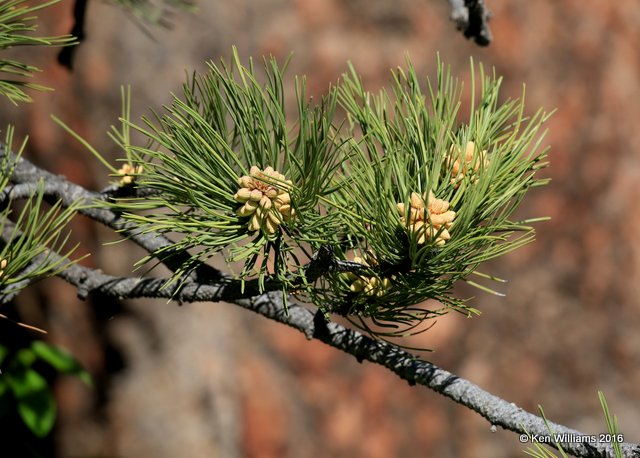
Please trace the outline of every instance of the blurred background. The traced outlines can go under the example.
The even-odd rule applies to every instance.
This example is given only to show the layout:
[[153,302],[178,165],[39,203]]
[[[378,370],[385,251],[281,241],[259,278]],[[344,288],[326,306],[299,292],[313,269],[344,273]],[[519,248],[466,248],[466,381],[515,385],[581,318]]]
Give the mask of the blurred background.
[[[228,58],[234,44],[243,58],[273,54],[282,61],[293,52],[289,76],[306,74],[310,95],[321,96],[352,61],[370,90],[377,91],[390,82],[390,69],[403,64],[407,52],[420,75],[435,75],[436,52],[460,79],[468,81],[470,57],[504,76],[503,98],[519,96],[526,82],[528,110],[555,109],[546,142],[552,147],[549,187],[532,191],[521,207],[522,216],[551,216],[550,222],[538,224],[537,242],[484,267],[484,271],[507,279],[503,299],[462,287],[461,296],[475,295],[473,304],[483,315],[472,319],[452,314],[439,320],[434,328],[409,343],[437,350],[423,357],[532,412],[542,405],[549,419],[590,434],[606,431],[596,390],[603,390],[627,440],[640,443],[640,301],[640,136],[636,135],[640,118],[640,3],[634,0],[611,2],[589,0],[487,1],[495,16],[490,23],[495,41],[486,49],[464,39],[449,20],[449,3],[443,0],[240,0],[198,2],[198,13],[174,13],[171,30],[152,29],[149,37],[134,18],[107,2],[89,2],[86,42],[79,48],[72,73],[56,64],[57,50],[27,50],[29,62],[44,68],[37,82],[56,88],[52,93],[34,94],[35,103],[14,109],[4,100],[0,121],[15,123],[18,132],[30,136],[27,158],[90,189],[100,190],[109,180],[106,169],[48,118],[55,113],[110,159],[119,153],[104,134],[120,113],[120,84],[132,85],[134,118],[167,104],[190,72],[204,70],[206,60]],[[49,330],[50,340],[71,350],[93,375],[97,384],[91,390],[74,378],[62,378],[54,385],[60,411],[51,446],[52,455],[64,457],[396,457],[524,457],[517,435],[500,429],[493,434],[488,423],[478,415],[422,387],[412,387],[379,366],[365,364],[283,326],[227,304],[184,304],[137,300],[123,303],[98,298],[82,303],[63,281],[52,279],[22,294],[17,304],[24,320]],[[129,243],[103,246],[118,236],[79,217],[73,229],[82,251],[94,253],[86,262],[112,274],[127,274],[143,253]],[[71,28],[72,1],[64,1],[42,17],[42,35],[66,34]]]

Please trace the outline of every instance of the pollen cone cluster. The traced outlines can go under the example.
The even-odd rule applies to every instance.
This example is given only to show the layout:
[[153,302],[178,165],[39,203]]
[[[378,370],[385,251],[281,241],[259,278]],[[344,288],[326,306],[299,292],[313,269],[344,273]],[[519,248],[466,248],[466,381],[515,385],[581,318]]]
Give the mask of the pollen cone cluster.
[[143,166],[141,165],[134,166],[128,163],[126,163],[116,172],[121,176],[120,181],[121,185],[127,185],[131,184],[135,180],[135,176],[143,172]]
[[[466,146],[464,153],[458,146],[452,145],[450,152],[446,159],[446,163],[451,169],[451,183],[458,187],[466,175],[472,176],[477,173],[480,166],[484,169],[488,168],[489,162],[486,150],[475,153],[475,142],[469,141]],[[474,181],[475,182],[478,180],[477,176]]]
[[[418,193],[413,192],[410,199],[409,220],[408,227],[410,231],[416,235],[418,244],[424,244],[427,240],[431,240],[435,239],[435,244],[442,247],[450,237],[448,230],[452,226],[456,213],[449,209],[449,202],[436,198],[432,191],[429,191],[428,200],[425,193],[421,197]],[[406,218],[405,203],[397,203],[397,209],[402,221],[403,225],[407,226]]]
[[292,218],[296,213],[291,206],[291,198],[288,191],[292,186],[292,180],[285,180],[284,176],[276,171],[271,167],[266,167],[263,172],[256,166],[252,166],[249,174],[239,178],[238,183],[241,187],[234,196],[235,200],[245,204],[236,210],[237,215],[243,217],[250,217],[248,231],[257,231],[262,227],[266,234],[273,235],[283,220]]
[[[384,295],[391,287],[391,280],[385,276],[385,278],[371,277],[359,275],[349,272],[347,275],[348,279],[352,282],[350,286],[350,291],[357,293],[363,293],[369,296],[375,296],[379,297]],[[363,258],[355,256],[353,260],[355,262],[367,266],[369,265]]]
[[0,278],[2,278],[4,274],[4,270],[7,266],[8,265],[8,261],[5,257],[5,259],[0,260]]

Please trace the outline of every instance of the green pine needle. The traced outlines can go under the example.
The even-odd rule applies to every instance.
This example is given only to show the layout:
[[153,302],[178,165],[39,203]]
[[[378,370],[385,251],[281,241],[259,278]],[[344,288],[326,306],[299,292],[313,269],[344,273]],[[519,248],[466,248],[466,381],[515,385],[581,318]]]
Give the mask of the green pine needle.
[[[423,94],[416,72],[408,61],[408,70],[399,69],[394,73],[393,96],[382,90],[377,96],[366,92],[354,68],[347,74],[338,90],[339,102],[347,113],[350,125],[352,160],[342,167],[346,185],[331,195],[331,200],[353,242],[344,253],[346,257],[366,253],[378,267],[376,276],[390,279],[393,286],[380,295],[374,294],[354,296],[351,290],[355,284],[327,279],[323,295],[316,293],[318,301],[327,301],[339,309],[391,323],[398,323],[405,319],[408,307],[428,299],[436,299],[451,309],[467,314],[475,313],[461,300],[452,296],[451,288],[457,281],[466,279],[483,262],[505,254],[533,240],[534,230],[527,224],[509,220],[528,189],[542,182],[534,176],[548,153],[539,146],[544,133],[540,128],[549,116],[540,110],[531,118],[524,118],[522,99],[498,104],[500,79],[486,76],[480,66],[480,95],[467,124],[459,123],[458,116],[462,87],[439,63],[437,83],[427,82],[428,95]],[[410,211],[412,192],[424,197],[430,194],[449,203],[449,209],[455,211],[455,219],[449,228],[433,226],[430,240],[424,241],[412,229]],[[470,141],[475,148],[469,162],[473,166],[462,176],[455,174],[452,156],[463,151]],[[432,310],[416,311],[410,320],[431,318]],[[428,226],[432,215],[425,209],[417,210],[419,218]],[[491,289],[468,280],[469,284],[494,293]],[[396,208],[399,203],[405,207],[402,213]],[[445,228],[451,237],[446,239]]]
[[[15,225],[6,242],[0,242],[0,295],[12,294],[17,289],[27,286],[25,280],[38,279],[55,275],[80,259],[73,260],[69,259],[77,246],[65,250],[70,234],[65,232],[66,226],[75,213],[76,206],[72,205],[64,209],[59,201],[45,209],[43,182],[38,187],[25,203],[15,220]],[[26,145],[26,138],[13,157],[7,154],[3,155],[0,171],[0,189],[5,189],[15,166],[15,162]],[[8,202],[0,213],[0,234],[4,232],[12,212],[11,202]],[[13,139],[13,129],[10,125],[6,130],[3,151],[12,151]],[[54,252],[60,255],[56,260],[50,255]]]
[[[69,35],[49,37],[39,37],[32,34],[37,28],[35,24],[37,17],[31,14],[57,3],[61,0],[53,0],[30,7],[28,0],[7,0],[0,3],[0,50],[6,49],[17,46],[69,46],[77,43],[75,38]],[[19,102],[29,102],[33,99],[24,90],[28,89],[41,91],[50,89],[40,85],[13,78],[31,78],[35,72],[41,71],[38,68],[21,62],[7,59],[0,59],[0,74],[9,75],[9,79],[0,76],[0,95],[6,96],[15,106]]]
[[[183,98],[176,96],[164,112],[131,127],[148,137],[154,147],[130,146],[144,170],[137,180],[139,186],[156,190],[158,194],[142,199],[119,200],[117,204],[125,211],[125,217],[140,225],[142,231],[180,234],[173,247],[152,254],[162,260],[165,253],[176,248],[192,252],[192,258],[175,272],[174,281],[185,278],[197,265],[224,251],[229,262],[244,261],[241,277],[273,278],[288,284],[298,266],[292,250],[303,243],[316,247],[330,233],[338,232],[333,218],[322,214],[320,198],[326,196],[334,185],[332,178],[340,162],[341,147],[336,140],[331,121],[336,102],[334,95],[322,100],[319,106],[312,107],[306,97],[304,79],[297,82],[298,121],[292,127],[287,121],[281,70],[273,60],[264,62],[266,83],[258,82],[252,65],[244,67],[236,56],[231,65],[209,63],[209,73],[194,77],[183,88]],[[250,174],[254,166],[264,171],[270,166],[293,183],[263,183],[289,193],[295,218],[287,219],[271,210],[280,221],[277,233],[270,233],[265,226],[256,231],[248,230],[250,218],[236,214],[242,204],[233,197],[240,190],[239,179]]]
[[[611,444],[615,458],[623,458],[624,454],[620,445],[624,440],[624,436],[619,430],[616,416],[611,414],[605,397],[602,391],[598,391],[598,395],[604,415],[607,434],[592,435],[592,441],[610,442]],[[523,428],[528,436],[528,441],[533,442],[534,447],[524,450],[525,454],[537,458],[559,458],[556,454],[542,444],[539,440],[534,441],[532,435]],[[568,457],[561,444],[562,434],[556,434],[545,415],[542,406],[539,405],[539,411],[547,429],[549,441],[553,443],[562,458]]]
[[603,391],[598,391],[598,395],[604,415],[605,422],[616,458],[621,458],[624,456],[620,444],[623,440],[623,436],[620,432],[616,415],[611,414],[605,397]]

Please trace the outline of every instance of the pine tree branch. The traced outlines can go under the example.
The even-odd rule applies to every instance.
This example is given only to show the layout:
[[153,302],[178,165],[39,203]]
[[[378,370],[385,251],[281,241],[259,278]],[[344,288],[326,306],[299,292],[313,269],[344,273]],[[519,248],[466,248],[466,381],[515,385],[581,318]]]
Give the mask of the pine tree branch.
[[[122,218],[114,212],[104,208],[97,208],[92,204],[99,200],[104,201],[118,194],[121,189],[115,186],[109,186],[100,193],[89,191],[61,177],[39,168],[21,156],[17,161],[11,180],[14,184],[0,191],[0,203],[8,198],[15,199],[26,199],[34,193],[40,180],[44,182],[43,189],[45,195],[61,200],[65,208],[78,201],[86,205],[79,207],[78,212],[120,233],[133,241],[149,253],[171,245],[171,241],[160,234],[142,234],[136,231],[134,225]],[[321,250],[306,267],[308,281],[313,281],[330,271],[356,271],[364,266],[357,263],[336,260],[331,253],[326,253]],[[204,283],[213,280],[232,282],[238,289],[241,283],[230,279],[218,270],[203,263],[191,276],[192,281]],[[164,264],[171,270],[175,270],[187,256],[177,251],[163,259]],[[257,292],[257,283],[245,280],[245,292]],[[134,189],[136,196],[153,195],[155,191]],[[267,285],[266,289],[281,289],[277,284],[272,288]],[[0,145],[0,157],[5,153]]]
[[[7,197],[22,198],[28,197],[35,189],[39,181],[44,182],[44,191],[46,195],[59,199],[66,208],[76,202],[80,202],[84,205],[79,208],[78,212],[122,234],[150,253],[170,245],[172,241],[159,234],[146,234],[135,231],[135,226],[126,221],[114,212],[105,208],[96,208],[95,202],[108,199],[112,191],[101,193],[89,191],[61,177],[39,168],[27,160],[21,157],[17,161],[11,180],[15,185],[3,191],[0,195],[0,201]],[[224,274],[211,266],[201,265],[192,275],[192,280],[197,281],[224,278]],[[166,254],[172,254],[164,262],[172,271],[182,263],[186,254],[177,252],[173,254],[170,249]],[[5,153],[0,145],[0,157]]]
[[488,24],[491,17],[491,13],[485,3],[485,0],[448,0],[451,8],[450,18],[455,22],[458,30],[462,31],[466,38],[473,38],[476,44],[483,46],[488,46],[492,40],[492,34]]
[[[197,281],[189,280],[178,287],[175,283],[168,286],[166,278],[117,277],[106,274],[99,270],[73,264],[57,275],[77,288],[79,297],[84,299],[90,294],[102,294],[120,299],[147,298],[174,299],[181,303],[203,301],[232,303],[298,330],[309,339],[316,339],[355,357],[360,362],[367,361],[381,365],[409,383],[422,385],[478,413],[493,425],[524,435],[547,437],[549,431],[544,419],[528,412],[509,402],[483,390],[471,382],[459,377],[392,344],[376,340],[334,322],[327,322],[321,312],[313,312],[292,298],[287,298],[286,305],[282,293],[277,290],[258,295],[252,287],[242,292],[239,284],[213,269],[209,278],[202,271]],[[79,198],[88,203],[101,198],[102,194],[89,191],[62,178],[42,170],[22,158],[16,166],[12,179],[15,186],[4,191],[0,198],[28,196],[30,190],[41,178],[46,180],[45,192],[62,199],[64,205],[69,205]],[[81,213],[114,229],[122,231],[144,249],[154,249],[169,242],[164,236],[151,234],[137,235],[114,213],[105,209],[83,208]],[[580,457],[592,457],[613,456],[613,449],[609,443],[561,442],[564,451]],[[555,434],[570,438],[586,435],[580,432],[552,422],[547,422]],[[626,443],[621,445],[624,456],[640,457],[640,444]],[[5,243],[13,228],[12,223],[7,222],[1,236]],[[46,254],[52,263],[60,259],[59,255],[50,252]],[[36,264],[41,259],[33,259]]]
[[[418,359],[408,352],[388,343],[378,341],[333,322],[327,323],[321,313],[314,313],[289,298],[286,310],[281,292],[273,292],[249,297],[241,292],[235,283],[203,284],[188,282],[180,290],[177,299],[182,302],[208,301],[213,302],[225,301],[237,305],[300,331],[309,339],[316,339],[353,356],[360,362],[367,361],[381,365],[412,385],[419,384],[445,396],[481,415],[493,425],[521,434],[546,437],[549,432],[542,418],[527,412],[513,404],[483,390],[476,385],[429,362]],[[90,293],[101,294],[120,299],[145,298],[176,299],[176,286],[164,287],[168,279],[155,278],[114,277],[93,269],[78,265],[72,265],[58,275],[79,289],[78,294],[85,299]],[[581,457],[613,456],[611,446],[607,444],[569,443],[561,443],[565,451]],[[549,421],[550,426],[555,434],[570,437],[586,436],[585,434]],[[640,456],[640,444],[621,444],[626,456]]]

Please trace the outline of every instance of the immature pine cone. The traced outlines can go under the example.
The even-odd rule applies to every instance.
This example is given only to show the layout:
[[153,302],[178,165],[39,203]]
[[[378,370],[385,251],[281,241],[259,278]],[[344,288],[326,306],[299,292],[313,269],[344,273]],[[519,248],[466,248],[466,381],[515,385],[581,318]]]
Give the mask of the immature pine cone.
[[292,182],[269,166],[262,171],[256,166],[252,166],[249,175],[240,177],[237,182],[241,187],[234,196],[235,200],[245,204],[236,210],[237,215],[243,217],[250,217],[248,231],[256,231],[262,228],[269,235],[273,235],[283,220],[294,217],[295,212],[291,205],[291,200],[289,191],[292,186]]
[[[443,246],[450,237],[448,230],[452,226],[456,213],[449,209],[449,202],[436,198],[432,191],[429,191],[428,199],[425,213],[425,207],[426,193],[421,196],[417,192],[412,192],[410,200],[409,221],[409,229],[416,235],[418,244],[423,244],[428,240],[436,239],[436,245]],[[402,221],[403,225],[407,225],[405,217],[405,203],[397,203],[397,209]]]

